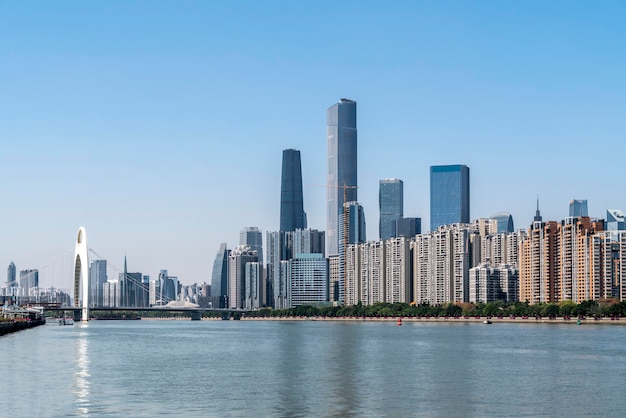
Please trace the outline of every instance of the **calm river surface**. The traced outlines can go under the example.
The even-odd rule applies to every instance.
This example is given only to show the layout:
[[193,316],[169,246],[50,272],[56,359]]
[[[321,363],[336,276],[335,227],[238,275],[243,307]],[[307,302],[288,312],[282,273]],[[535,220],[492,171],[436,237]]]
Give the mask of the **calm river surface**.
[[318,417],[493,416],[622,416],[626,415],[626,327],[600,325],[405,323],[402,327],[390,322],[266,321],[93,321],[73,326],[48,325],[0,337],[0,417],[64,417],[68,416],[145,417],[161,416],[210,417]]

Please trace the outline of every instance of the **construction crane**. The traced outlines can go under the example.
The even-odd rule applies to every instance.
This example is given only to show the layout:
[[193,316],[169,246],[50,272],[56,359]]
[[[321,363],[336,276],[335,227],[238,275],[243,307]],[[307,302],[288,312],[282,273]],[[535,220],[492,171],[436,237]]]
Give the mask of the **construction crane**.
[[348,189],[358,189],[358,186],[350,186],[345,184],[341,185],[327,184],[328,185],[311,184],[307,185],[310,186],[317,187],[343,189],[343,206],[342,204],[343,212],[343,248],[344,252],[343,267],[344,297],[344,304],[345,302],[345,294],[347,282],[346,278],[347,276],[347,263],[345,253],[347,248],[349,235],[348,226],[349,225],[347,213],[347,193]]

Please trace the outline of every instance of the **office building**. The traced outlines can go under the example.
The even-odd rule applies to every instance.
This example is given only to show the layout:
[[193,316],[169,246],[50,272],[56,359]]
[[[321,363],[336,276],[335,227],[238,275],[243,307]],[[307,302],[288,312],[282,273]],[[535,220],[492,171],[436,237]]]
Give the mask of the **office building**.
[[587,200],[576,199],[572,199],[569,204],[569,217],[588,217],[588,207]]
[[89,306],[94,307],[102,307],[104,300],[103,293],[104,285],[107,281],[107,264],[106,260],[92,260],[89,271],[90,297]]
[[280,231],[294,231],[297,229],[303,229],[307,228],[306,217],[303,206],[303,198],[302,177],[300,151],[293,149],[287,149],[283,151],[282,160],[281,192],[280,209]]
[[258,261],[263,265],[263,236],[261,232],[258,227],[244,227],[240,233],[240,240],[239,244],[243,246],[248,246],[253,250],[257,252]]
[[285,270],[281,268],[281,262],[292,258],[293,239],[293,234],[289,232],[279,231],[266,232],[267,262],[266,299],[268,305],[276,309],[287,309],[289,306],[288,294],[290,286],[288,282],[288,277],[284,274]]
[[421,234],[421,218],[416,218],[413,217],[409,218],[401,218],[396,221],[396,236],[399,237],[414,238],[417,234]]
[[430,228],[431,232],[436,230],[440,225],[448,225],[456,223],[470,223],[470,193],[469,168],[464,165],[447,165],[443,166],[430,166]]
[[514,232],[514,226],[513,219],[511,214],[507,212],[500,212],[493,214],[490,218],[496,220],[497,224],[497,233],[510,233]]
[[228,307],[231,309],[243,309],[245,306],[244,301],[246,293],[246,264],[252,262],[258,262],[258,258],[257,251],[246,245],[240,245],[230,252],[228,269],[229,279],[228,289],[229,293],[228,298]]
[[392,178],[388,179],[383,179],[379,181],[379,239],[386,240],[397,236],[396,227],[396,222],[403,217],[403,184],[402,180]]
[[327,109],[327,147],[328,152],[327,183],[327,216],[326,239],[326,252],[329,256],[338,254],[340,237],[338,229],[339,217],[343,210],[343,206],[345,202],[357,201],[357,137],[356,102],[351,100],[342,98],[339,102]]
[[606,231],[621,231],[626,230],[626,219],[623,212],[619,210],[615,209],[608,209],[606,215]]
[[17,277],[16,267],[14,263],[15,262],[11,262],[8,267],[7,272],[7,287],[16,287],[18,286]]
[[226,243],[221,243],[220,247],[215,257],[212,274],[211,287],[213,306],[220,308],[226,308],[226,301],[228,293],[228,257],[230,253]]
[[320,253],[300,253],[293,258],[290,262],[291,271],[290,274],[291,283],[290,298],[290,306],[293,307],[311,304],[318,304],[329,300],[328,290],[329,288],[329,271],[328,260]]
[[317,253],[325,255],[325,235],[324,231],[319,231],[315,229],[297,229],[292,233],[293,237],[292,241],[293,245],[292,255],[295,259],[299,254],[306,254]]

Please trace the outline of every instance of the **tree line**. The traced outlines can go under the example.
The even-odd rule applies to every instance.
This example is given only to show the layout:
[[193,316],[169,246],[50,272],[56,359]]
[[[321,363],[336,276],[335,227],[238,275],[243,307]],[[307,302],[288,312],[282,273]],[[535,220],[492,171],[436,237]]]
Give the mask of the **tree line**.
[[349,306],[329,306],[319,307],[306,305],[282,310],[276,310],[269,308],[265,308],[245,314],[250,317],[363,317],[367,318],[384,317],[626,317],[626,302],[622,302],[612,299],[604,299],[600,301],[587,301],[577,304],[571,301],[566,301],[559,303],[542,303],[531,305],[527,302],[510,302],[499,301],[488,303],[451,303],[439,305],[398,303],[386,303],[382,302],[367,306],[360,303]]

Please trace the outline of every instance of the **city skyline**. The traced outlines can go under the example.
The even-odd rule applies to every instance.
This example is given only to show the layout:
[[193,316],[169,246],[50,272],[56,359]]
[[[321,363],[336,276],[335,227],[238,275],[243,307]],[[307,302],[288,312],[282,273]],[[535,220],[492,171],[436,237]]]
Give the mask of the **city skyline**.
[[[502,211],[511,212],[517,229],[531,225],[537,194],[545,220],[560,220],[566,216],[570,199],[586,199],[591,217],[605,218],[606,209],[626,210],[626,197],[620,194],[621,160],[611,150],[620,145],[626,128],[622,119],[626,89],[621,75],[626,67],[621,21],[625,5],[608,2],[601,8],[557,2],[539,6],[486,4],[466,5],[460,2],[453,8],[442,5],[398,3],[398,9],[371,4],[356,13],[351,4],[341,5],[332,17],[308,5],[291,5],[277,15],[272,7],[240,10],[224,5],[153,6],[110,4],[63,11],[49,5],[3,5],[0,44],[8,60],[0,70],[4,81],[0,135],[4,139],[0,167],[6,185],[0,260],[6,267],[13,260],[20,270],[40,268],[71,246],[75,229],[82,225],[89,229],[92,247],[118,267],[126,251],[135,270],[155,277],[161,269],[168,269],[185,283],[210,281],[214,255],[222,241],[235,248],[240,229],[251,224],[264,232],[278,230],[281,149],[294,148],[301,150],[304,202],[310,228],[325,230],[326,190],[309,186],[326,183],[325,108],[344,96],[359,103],[359,195],[368,217],[367,236],[377,236],[378,180],[393,177],[404,180],[405,213],[429,225],[428,169],[431,165],[463,163],[472,169],[470,210],[474,219]],[[220,35],[234,18],[243,23],[227,41]],[[329,63],[340,63],[344,71],[328,78]],[[338,39],[329,28],[342,27],[344,38]],[[136,36],[136,20],[142,22],[143,36]],[[378,29],[370,32],[375,15]],[[597,152],[586,152],[592,143]]]

